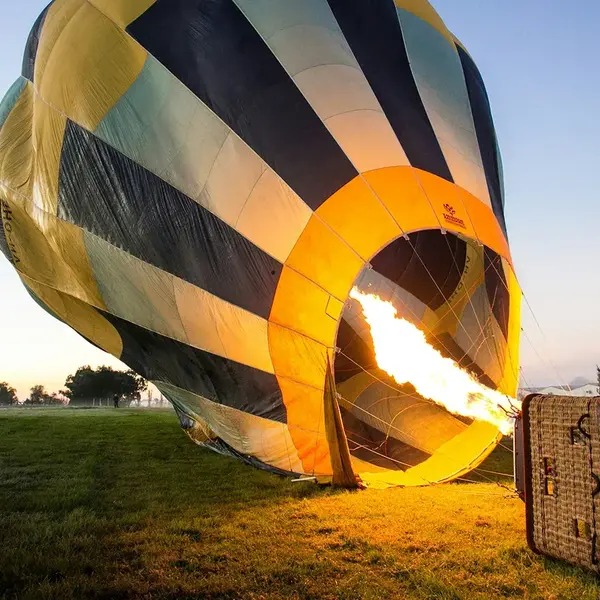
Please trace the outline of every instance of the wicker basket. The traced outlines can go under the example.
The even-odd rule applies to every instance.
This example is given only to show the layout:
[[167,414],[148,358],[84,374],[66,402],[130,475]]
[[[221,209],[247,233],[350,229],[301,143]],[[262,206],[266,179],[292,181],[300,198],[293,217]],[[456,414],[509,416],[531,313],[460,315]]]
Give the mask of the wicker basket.
[[526,515],[528,543],[535,552],[561,559],[600,572],[597,542],[597,521],[600,517],[600,481],[596,473],[600,473],[600,397],[571,397],[538,395],[532,394],[524,400],[522,418]]

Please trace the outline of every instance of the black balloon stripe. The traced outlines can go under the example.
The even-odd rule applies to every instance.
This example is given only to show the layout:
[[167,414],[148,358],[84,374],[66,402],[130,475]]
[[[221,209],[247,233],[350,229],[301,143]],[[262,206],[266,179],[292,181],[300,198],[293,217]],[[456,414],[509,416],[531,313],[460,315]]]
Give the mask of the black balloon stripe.
[[456,45],[465,77],[470,104],[482,160],[493,211],[506,235],[506,228],[504,212],[504,202],[502,196],[501,175],[499,171],[499,159],[495,131],[489,101],[482,77],[477,67],[471,58],[460,46]]
[[264,41],[232,0],[159,0],[127,27],[127,31],[213,111],[280,175],[311,208],[316,209],[336,191],[358,174],[355,169]]
[[443,235],[439,230],[425,230],[411,234],[410,242],[403,238],[399,238],[387,246],[370,261],[374,270],[413,295],[433,310],[439,309],[452,295],[460,282],[466,261],[466,243],[455,235]]
[[52,0],[46,7],[38,17],[29,33],[23,56],[21,75],[32,82],[34,81],[35,61],[41,33],[46,17],[48,11],[53,2]]
[[275,375],[261,371],[252,367],[198,349],[148,330],[103,311],[99,311],[118,331],[123,343],[123,349],[120,359],[131,368],[148,380],[161,381],[189,391],[221,404],[261,417],[281,422],[287,422],[287,415],[280,388]]
[[327,0],[362,70],[382,107],[412,166],[428,171],[452,182],[452,176],[421,99],[409,62],[400,25],[393,0]]
[[492,312],[505,338],[508,339],[508,332],[510,309],[510,299],[507,282],[505,276],[501,257],[491,249],[484,247],[484,261],[485,285],[488,298]]
[[177,276],[217,296],[264,318],[268,317],[282,267],[281,263],[254,245],[231,227],[169,184],[69,120],[64,135],[59,176],[58,216],[85,229],[142,260]]
[[341,383],[364,371],[370,371],[378,368],[373,347],[364,340],[343,317],[339,325],[336,346],[341,350],[335,354],[334,370],[336,383]]
[[356,457],[369,463],[385,468],[404,471],[427,460],[432,455],[380,431],[353,414],[350,410],[340,406],[341,414],[351,454]]

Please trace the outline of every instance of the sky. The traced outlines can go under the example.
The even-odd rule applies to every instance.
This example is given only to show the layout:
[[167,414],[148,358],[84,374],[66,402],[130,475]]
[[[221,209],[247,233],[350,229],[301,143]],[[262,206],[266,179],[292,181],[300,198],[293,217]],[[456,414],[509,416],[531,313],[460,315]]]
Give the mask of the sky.
[[[540,385],[570,382],[575,376],[594,377],[596,363],[600,363],[600,276],[595,276],[600,255],[600,201],[597,183],[600,154],[596,143],[600,138],[600,78],[598,74],[600,3],[595,0],[433,0],[433,4],[449,27],[468,49],[482,73],[489,94],[504,165],[508,235],[518,278],[525,293],[521,362],[525,385]],[[10,264],[0,256],[0,379],[16,387],[20,398],[25,399],[31,385],[42,383],[50,392],[63,388],[66,376],[85,364],[126,368],[116,359],[90,345],[74,331],[50,317],[30,299]],[[48,0],[23,0],[15,3],[2,2],[0,28],[0,96],[20,73],[22,52],[31,26]]]

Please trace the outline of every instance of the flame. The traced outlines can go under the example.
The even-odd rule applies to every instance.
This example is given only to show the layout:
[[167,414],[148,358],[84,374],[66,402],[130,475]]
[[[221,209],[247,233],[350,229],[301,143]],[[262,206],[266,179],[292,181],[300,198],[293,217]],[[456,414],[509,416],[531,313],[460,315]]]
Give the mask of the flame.
[[504,435],[512,432],[512,420],[509,415],[514,414],[519,402],[499,392],[482,385],[468,372],[460,368],[456,362],[443,356],[427,342],[424,333],[407,320],[397,317],[397,312],[392,303],[383,300],[376,295],[364,293],[354,287],[349,295],[361,304],[363,313],[370,328],[377,362],[380,368],[390,375],[399,384],[411,383],[419,394],[445,407],[449,412],[489,422],[496,426]]

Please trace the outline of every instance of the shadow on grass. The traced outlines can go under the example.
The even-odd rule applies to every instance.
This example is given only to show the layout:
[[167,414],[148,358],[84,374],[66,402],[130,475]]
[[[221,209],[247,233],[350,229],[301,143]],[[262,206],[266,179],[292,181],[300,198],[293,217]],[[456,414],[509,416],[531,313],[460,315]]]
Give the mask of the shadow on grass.
[[[575,578],[584,583],[590,586],[598,586],[600,580],[598,576],[590,571],[577,566],[571,565],[564,561],[548,557],[542,557],[543,565],[544,569],[549,573],[560,578],[571,577]],[[600,597],[600,589],[597,596]]]
[[146,413],[134,410],[115,412],[71,410],[71,412],[3,415],[0,421],[0,527],[4,545],[0,554],[0,590],[9,596],[35,589],[34,597],[44,597],[43,586],[48,587],[50,596],[69,597],[84,593],[62,589],[60,581],[86,578],[86,587],[141,569],[156,555],[181,545],[219,541],[220,530],[240,512],[266,519],[276,508],[294,502],[341,493],[312,483],[291,483],[289,479],[250,467],[240,462],[197,447],[182,433],[173,412]]
[[133,410],[120,412],[98,411],[83,418],[79,410],[73,410],[77,414],[57,417],[41,414],[0,420],[0,466],[3,472],[0,494],[19,492],[19,503],[3,503],[3,511],[27,512],[41,509],[47,512],[68,512],[79,507],[91,508],[100,513],[121,509],[131,511],[185,511],[192,508],[196,514],[208,507],[231,510],[250,505],[335,493],[333,489],[320,487],[308,482],[293,483],[287,478],[252,468],[235,459],[221,456],[196,446],[181,432],[172,413],[163,412],[151,414]]

